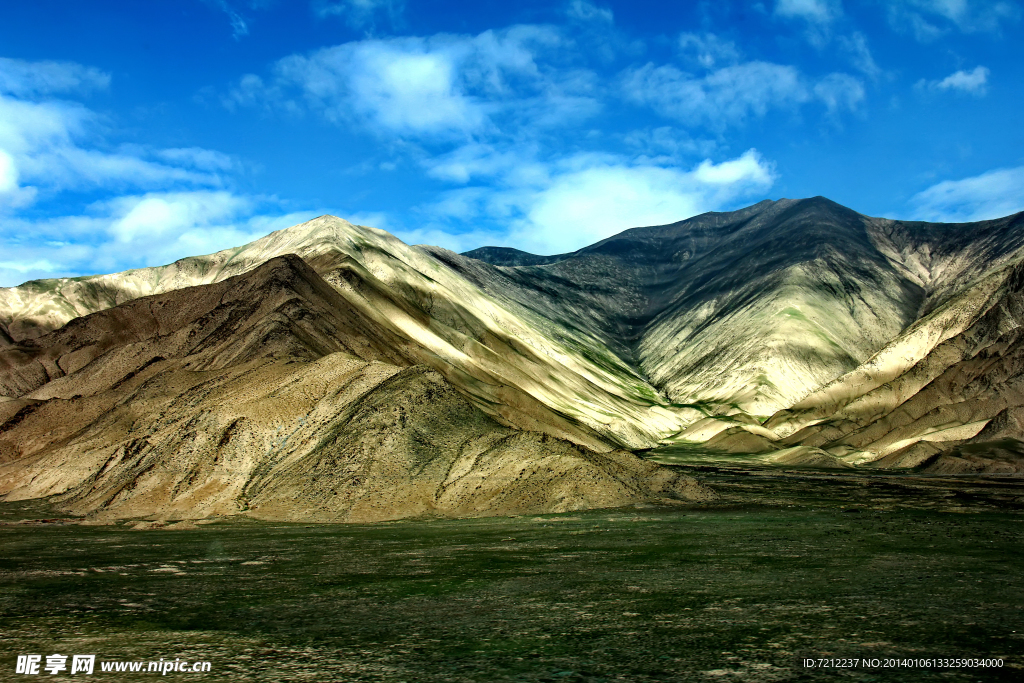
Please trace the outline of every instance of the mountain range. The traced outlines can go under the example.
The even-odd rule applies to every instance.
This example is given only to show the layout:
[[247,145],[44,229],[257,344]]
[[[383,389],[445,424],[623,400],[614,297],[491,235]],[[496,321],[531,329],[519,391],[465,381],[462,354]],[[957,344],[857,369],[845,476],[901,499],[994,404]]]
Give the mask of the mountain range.
[[661,467],[630,453],[673,446],[747,455],[792,466],[915,468],[943,472],[1020,472],[1024,421],[1020,335],[1024,320],[1024,214],[968,224],[936,224],[872,218],[819,198],[762,202],[739,211],[703,214],[671,225],[634,228],[570,254],[542,256],[491,246],[460,254],[436,247],[407,245],[388,233],[327,215],[224,252],[108,275],[35,281],[0,291],[0,491],[8,500],[51,495],[69,511],[102,519],[149,515],[179,518],[242,512],[269,518],[368,520],[427,514],[495,514],[706,498],[714,494],[674,469]]

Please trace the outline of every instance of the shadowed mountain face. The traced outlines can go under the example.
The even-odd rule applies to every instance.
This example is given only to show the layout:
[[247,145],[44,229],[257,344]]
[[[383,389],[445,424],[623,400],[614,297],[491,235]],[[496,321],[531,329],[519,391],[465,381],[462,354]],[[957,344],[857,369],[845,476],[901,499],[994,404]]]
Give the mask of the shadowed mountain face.
[[0,404],[0,492],[9,500],[55,495],[62,509],[101,521],[126,517],[195,518],[244,512],[261,518],[331,521],[369,521],[427,515],[514,514],[705,498],[713,494],[688,478],[619,450],[600,454],[567,441],[503,426],[474,406],[437,372],[412,362],[407,343],[356,310],[297,256],[275,257],[251,272],[219,282],[144,298],[80,318],[55,331],[0,351],[0,380],[9,399]]
[[[227,277],[249,272],[276,255],[297,253],[326,284],[313,314],[288,353],[305,359],[334,351],[396,367],[420,365],[432,368],[482,413],[505,427],[539,432],[599,452],[697,442],[724,450],[760,451],[783,462],[913,464],[976,438],[1023,438],[1014,385],[1018,295],[1016,268],[1024,256],[1024,214],[959,226],[871,218],[820,198],[768,201],[734,212],[705,214],[671,225],[632,229],[568,255],[538,256],[508,248],[486,247],[461,255],[435,247],[409,247],[386,233],[325,216],[234,249],[165,266],[91,278],[39,281],[0,291],[3,392],[19,400],[48,383],[60,388],[64,373],[83,372],[104,348],[77,340],[73,331],[51,332],[74,318],[138,298],[195,284],[218,288]],[[219,369],[232,358],[227,350],[208,363]],[[133,325],[111,322],[128,335]]]
[[642,374],[671,403],[704,403],[741,408],[746,413],[764,416],[788,406],[811,390],[858,365],[914,320],[925,294],[921,286],[904,276],[874,244],[872,220],[819,197],[813,200],[768,202],[728,214],[707,214],[673,225],[629,230],[546,265],[492,275],[475,270],[476,277],[495,296],[507,291],[519,304],[596,336]]
[[566,257],[568,255],[541,256],[532,254],[516,249],[504,247],[483,247],[465,253],[462,255],[486,262],[492,265],[513,267],[520,266],[543,265],[554,263]]

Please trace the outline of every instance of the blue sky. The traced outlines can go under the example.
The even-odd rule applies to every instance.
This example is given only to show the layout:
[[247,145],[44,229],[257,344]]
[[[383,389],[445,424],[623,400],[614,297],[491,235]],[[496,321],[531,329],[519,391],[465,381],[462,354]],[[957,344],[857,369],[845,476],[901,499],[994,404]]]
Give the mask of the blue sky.
[[457,2],[401,0],[166,0],[90,2],[39,0],[0,7],[0,287],[36,278],[114,272],[235,246],[325,212],[388,230],[410,243],[433,243],[460,251],[494,243],[546,254],[573,250],[630,227],[673,222],[704,211],[734,209],[768,198],[823,195],[868,215],[937,221],[978,220],[1024,210],[1024,57],[1024,4],[1015,0],[766,0],[762,2]]

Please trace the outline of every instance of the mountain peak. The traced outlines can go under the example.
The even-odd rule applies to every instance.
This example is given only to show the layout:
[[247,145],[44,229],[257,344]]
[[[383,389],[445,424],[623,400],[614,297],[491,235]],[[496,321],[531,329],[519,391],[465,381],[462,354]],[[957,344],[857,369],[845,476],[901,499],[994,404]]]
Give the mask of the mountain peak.
[[525,406],[548,428],[587,442],[595,433],[632,447],[662,438],[683,426],[677,404],[715,405],[726,414],[764,417],[785,408],[868,359],[915,321],[939,308],[959,290],[1017,257],[1024,244],[1021,220],[1011,218],[976,224],[971,231],[869,218],[822,196],[799,199],[766,200],[736,211],[707,213],[668,225],[633,228],[567,255],[539,256],[506,247],[484,247],[459,256],[442,250],[409,246],[388,233],[326,214],[245,245],[161,267],[0,291],[0,345],[9,346],[59,327],[70,319],[146,295],[215,282],[250,271],[275,256],[294,252],[355,305],[373,307],[382,324],[416,350],[417,359],[459,380],[486,411],[503,410],[509,400]]

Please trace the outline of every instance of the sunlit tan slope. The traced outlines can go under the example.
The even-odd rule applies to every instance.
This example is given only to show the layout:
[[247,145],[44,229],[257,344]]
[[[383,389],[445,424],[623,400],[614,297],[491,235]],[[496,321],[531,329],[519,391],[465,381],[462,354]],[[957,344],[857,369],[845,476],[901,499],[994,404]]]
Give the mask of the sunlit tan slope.
[[437,261],[424,250],[406,245],[384,231],[354,226],[338,218],[327,216],[272,234],[245,247],[180,261],[168,266],[75,280],[44,281],[2,290],[0,316],[12,340],[25,339],[80,315],[106,308],[112,302],[154,292],[169,291],[190,284],[214,282],[251,269],[277,255],[295,253],[308,262],[349,304],[407,344],[413,360],[431,366],[462,389],[480,409],[511,425],[550,433],[602,451],[614,444],[640,448],[655,443],[661,435],[678,428],[679,418],[657,407],[656,393],[597,339],[580,336],[523,308],[511,307]]
[[9,395],[0,405],[0,494],[7,500],[52,496],[60,509],[98,521],[125,518],[190,519],[242,513],[269,520],[370,521],[428,515],[469,516],[552,511],[704,499],[714,494],[691,479],[618,450],[601,453],[543,433],[515,430],[494,421],[433,369],[414,363],[406,342],[350,304],[297,256],[274,258],[250,272],[220,282],[143,298],[75,320],[59,329],[0,352],[0,381]]

